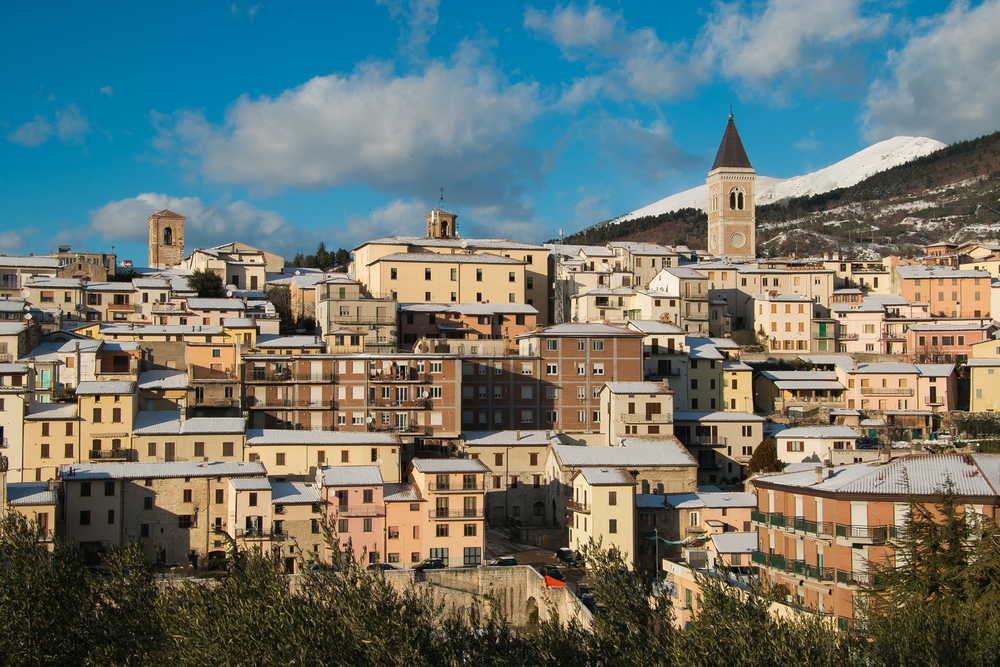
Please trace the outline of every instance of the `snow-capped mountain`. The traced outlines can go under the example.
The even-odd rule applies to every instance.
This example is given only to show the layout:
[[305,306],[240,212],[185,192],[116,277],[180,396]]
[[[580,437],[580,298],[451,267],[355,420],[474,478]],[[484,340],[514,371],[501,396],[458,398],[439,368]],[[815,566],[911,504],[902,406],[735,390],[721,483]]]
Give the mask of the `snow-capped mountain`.
[[[816,194],[854,185],[876,173],[926,155],[945,147],[944,143],[929,138],[899,136],[875,144],[833,165],[809,174],[786,179],[780,179],[758,175],[756,205],[770,204],[790,198]],[[706,184],[671,196],[639,209],[612,221],[616,222],[655,215],[689,207],[707,210],[708,202],[708,192]]]

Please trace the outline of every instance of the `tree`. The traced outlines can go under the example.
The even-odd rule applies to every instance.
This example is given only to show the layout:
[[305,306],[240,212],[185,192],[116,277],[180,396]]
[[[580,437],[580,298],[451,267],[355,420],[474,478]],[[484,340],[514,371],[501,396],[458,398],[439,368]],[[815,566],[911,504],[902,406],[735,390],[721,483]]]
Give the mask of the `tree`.
[[350,252],[343,248],[339,248],[336,252],[336,266],[346,271],[350,265],[351,259]]
[[221,298],[226,296],[225,286],[221,277],[217,274],[209,270],[204,270],[196,269],[187,279],[188,286],[192,289],[195,290],[200,298]]
[[755,449],[746,468],[746,473],[748,476],[758,472],[779,472],[784,469],[784,465],[777,456],[777,450],[772,438],[768,437]]
[[333,261],[328,251],[326,250],[325,243],[321,241],[317,248],[315,256],[315,267],[325,270],[332,265]]

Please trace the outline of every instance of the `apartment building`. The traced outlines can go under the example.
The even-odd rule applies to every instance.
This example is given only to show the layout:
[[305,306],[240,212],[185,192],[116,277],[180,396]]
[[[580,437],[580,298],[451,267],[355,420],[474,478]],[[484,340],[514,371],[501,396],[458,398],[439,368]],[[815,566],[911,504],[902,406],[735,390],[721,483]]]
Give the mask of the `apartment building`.
[[155,278],[146,277],[133,279],[132,284],[134,291],[132,321],[144,324],[166,324],[166,322],[158,319],[155,314],[155,310],[164,308],[171,298],[172,293],[170,281],[162,278]]
[[575,472],[570,481],[572,494],[565,502],[567,517],[568,545],[577,552],[587,545],[599,546],[603,549],[617,551],[631,570],[635,566],[636,480],[628,471],[620,468],[601,468],[585,467]]
[[402,443],[398,435],[389,433],[258,429],[248,429],[246,433],[246,460],[260,462],[267,466],[269,476],[278,481],[310,481],[316,477],[317,471],[338,466],[373,466],[378,468],[382,479],[388,482],[398,483],[401,478]]
[[600,422],[600,433],[605,436],[602,440],[604,445],[613,445],[630,436],[658,436],[662,434],[671,434],[674,415],[673,392],[665,383],[643,382],[607,382],[600,391],[600,408],[602,415]]
[[499,431],[463,433],[462,452],[470,459],[479,461],[490,469],[485,479],[485,516],[492,526],[516,525],[521,526],[537,526],[546,524],[545,504],[547,491],[545,468],[549,444],[561,444],[559,437],[551,431],[535,430],[503,430]]
[[387,563],[406,568],[408,562],[410,567],[420,563],[428,552],[424,547],[424,538],[431,538],[426,533],[423,518],[428,510],[427,500],[421,496],[416,484],[409,482],[404,483],[386,483],[383,488],[383,498],[385,505],[386,538],[384,551]]
[[523,334],[517,338],[520,357],[540,358],[539,366],[544,368],[544,379],[540,378],[539,391],[545,389],[544,420],[540,425],[566,432],[600,433],[600,392],[605,382],[638,382],[643,380],[642,334],[636,331],[597,323],[591,324],[560,324]]
[[894,362],[859,364],[857,369],[838,367],[837,372],[840,382],[846,385],[847,407],[865,410],[894,411],[943,412],[954,410],[957,400],[957,380],[954,364],[914,364]]
[[543,374],[545,368],[539,358],[508,355],[498,356],[494,355],[474,356],[478,353],[472,349],[472,354],[463,357],[461,383],[461,421],[463,431],[489,431],[515,429],[535,429],[545,424],[559,391],[556,385],[548,383]]
[[266,272],[284,272],[284,258],[239,242],[232,242],[211,248],[194,249],[188,257],[184,259],[183,266],[191,270],[211,271],[220,276],[225,284],[240,289],[261,290],[266,282]]
[[752,413],[729,411],[708,412],[674,412],[674,435],[691,453],[698,461],[698,485],[719,484],[739,484],[743,478],[742,467],[748,463],[754,451],[764,439],[763,430],[765,419]]
[[330,338],[331,332],[344,328],[356,329],[364,332],[364,347],[367,352],[390,353],[397,351],[400,341],[397,330],[397,301],[390,298],[374,298],[368,295],[359,281],[348,279],[340,274],[316,283],[314,287],[315,319],[318,333],[325,338],[329,347],[332,342]]
[[650,282],[658,273],[661,269],[677,266],[678,254],[671,248],[657,244],[626,241],[609,243],[608,247],[614,253],[616,269],[620,268],[631,273],[633,277],[632,284],[635,288],[641,289],[649,286]]
[[316,485],[298,482],[270,482],[272,511],[272,527],[271,548],[283,558],[285,573],[292,574],[302,571],[304,565],[323,560],[324,535],[322,531],[321,523],[325,515],[325,510],[319,490]]
[[916,456],[900,458],[887,463],[867,463],[758,477],[754,480],[759,504],[751,519],[758,532],[758,550],[752,555],[762,577],[772,586],[783,585],[788,592],[788,601],[818,612],[847,627],[854,617],[854,606],[859,588],[871,582],[867,563],[891,563],[894,551],[892,544],[904,522],[911,501],[931,507],[949,484],[960,496],[957,507],[996,519],[997,495],[997,455],[990,454]]
[[383,479],[378,465],[343,465],[317,469],[316,482],[335,536],[342,548],[350,547],[357,563],[377,563],[381,561],[385,541],[386,511],[383,496]]
[[455,438],[459,431],[461,378],[459,357],[451,355],[265,355],[245,355],[244,383],[250,423],[253,428],[291,428],[309,430],[327,430],[400,433],[412,438]]
[[183,564],[196,569],[206,567],[210,560],[225,558],[227,546],[215,530],[235,531],[230,514],[231,479],[263,478],[265,470],[262,464],[250,462],[176,462],[172,463],[130,463],[78,464],[63,466],[60,471],[65,509],[66,541],[82,548],[100,548],[138,542],[149,562],[164,564]]
[[533,306],[522,304],[498,303],[455,303],[451,304],[433,303],[400,303],[399,308],[399,339],[403,348],[412,349],[420,338],[470,341],[511,340],[524,333],[534,330],[538,323],[538,310]]
[[866,452],[856,451],[856,443],[859,437],[858,433],[850,427],[841,425],[829,426],[805,426],[785,429],[774,435],[778,458],[784,463],[827,462],[834,464],[853,463],[862,459],[869,460],[879,455],[874,449]]
[[27,364],[0,363],[0,456],[6,457],[9,471],[8,475],[12,482],[30,481],[35,479],[42,480],[41,471],[31,470],[28,476],[24,476],[24,425],[29,405],[42,405],[37,403],[32,403],[32,387],[34,379]]
[[[34,524],[40,541],[50,552],[53,547],[53,541],[56,535],[57,521],[61,519],[59,504],[59,487],[53,478],[42,482],[7,482],[5,494],[6,500],[5,508],[18,513],[27,521]],[[0,483],[4,483],[4,475],[0,471]],[[0,497],[4,497],[4,493],[0,491]]]
[[907,331],[907,347],[910,359],[918,363],[949,363],[967,361],[971,353],[973,344],[991,339],[997,327],[992,321],[967,320],[960,322],[933,322],[925,324],[910,324]]
[[653,320],[629,320],[627,328],[643,334],[642,348],[644,380],[659,381],[667,380],[675,393],[686,386],[686,374],[688,358],[684,330],[672,323]]
[[181,419],[179,412],[167,411],[141,411],[136,414],[129,445],[130,451],[113,452],[102,452],[101,458],[115,457],[123,461],[135,461],[145,463],[191,461],[244,461],[246,420],[241,417],[215,418],[193,418]]
[[[636,552],[644,565],[652,569],[662,564],[654,562],[657,551],[661,559],[685,558],[690,550],[703,550],[710,545],[713,538],[725,536],[752,536],[753,544],[749,552],[756,551],[756,532],[751,532],[751,512],[757,508],[757,497],[751,493],[717,492],[697,492],[671,495],[637,495],[637,509]],[[725,563],[735,567],[746,567],[751,563],[748,553],[742,559],[727,557]],[[662,538],[673,544],[660,543],[655,550],[649,538]]]
[[970,376],[970,412],[976,412],[997,411],[997,404],[1000,400],[1000,353],[1000,340],[990,339],[972,345],[972,358],[967,362]]
[[677,295],[680,307],[677,320],[673,322],[689,335],[706,337],[714,335],[721,336],[724,332],[720,329],[712,331],[710,325],[709,283],[705,276],[692,268],[682,267],[669,267],[661,270],[648,284],[651,289],[659,290],[671,295]]
[[469,459],[414,459],[407,470],[407,480],[415,485],[421,498],[426,500],[427,513],[421,516],[423,522],[418,532],[422,535],[425,557],[442,559],[447,566],[470,566],[481,565],[485,543],[484,500],[484,480],[490,469],[480,461]]
[[41,333],[38,325],[32,322],[5,321],[0,323],[0,363],[9,363],[21,358],[38,345]]
[[813,303],[809,298],[794,294],[754,294],[754,325],[757,336],[766,341],[770,352],[791,352],[806,353],[814,351],[812,338]]
[[133,381],[84,381],[75,390],[80,418],[80,446],[88,450],[87,458],[92,461],[105,459],[112,460],[120,460],[126,455],[122,450],[128,448],[138,409],[137,384]]
[[910,265],[893,267],[893,292],[905,298],[912,303],[926,302],[929,306],[929,312],[932,316],[955,317],[990,317],[990,297],[991,275],[984,271],[959,269],[948,266],[931,266]]
[[34,256],[27,257],[7,256],[0,256],[0,299],[19,298],[22,287],[37,278],[56,278],[61,265],[59,258]]

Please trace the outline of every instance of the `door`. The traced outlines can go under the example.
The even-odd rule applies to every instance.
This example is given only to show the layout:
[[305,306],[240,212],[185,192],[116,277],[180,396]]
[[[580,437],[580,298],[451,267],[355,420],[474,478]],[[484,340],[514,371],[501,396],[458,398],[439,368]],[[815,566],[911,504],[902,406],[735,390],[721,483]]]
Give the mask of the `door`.
[[175,443],[167,442],[164,449],[164,458],[165,462],[173,462],[175,459]]
[[671,362],[668,360],[657,360],[657,375],[661,376],[661,377],[670,375],[671,367]]
[[657,416],[661,414],[661,404],[657,403],[646,403],[646,421],[654,421],[654,415]]
[[41,389],[49,389],[50,385],[50,370],[41,370]]

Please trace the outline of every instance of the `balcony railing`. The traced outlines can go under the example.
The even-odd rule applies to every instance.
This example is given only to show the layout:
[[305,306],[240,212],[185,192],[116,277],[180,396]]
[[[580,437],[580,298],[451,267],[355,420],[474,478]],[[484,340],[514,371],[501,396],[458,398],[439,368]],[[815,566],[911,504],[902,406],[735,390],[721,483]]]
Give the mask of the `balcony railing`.
[[367,428],[368,432],[402,433],[407,434],[415,434],[420,433],[428,435],[433,433],[432,429],[423,425],[411,424],[403,426],[399,426],[376,424],[368,424]]
[[865,540],[875,542],[883,542],[887,540],[896,538],[898,534],[898,527],[894,525],[858,525],[836,524],[836,536],[844,539]]
[[406,408],[429,409],[433,406],[429,399],[406,400],[396,401],[389,399],[378,399],[368,401],[368,407],[396,408]]
[[238,375],[234,370],[230,369],[221,370],[195,366],[191,366],[191,378],[194,380],[239,380]]
[[590,508],[589,504],[579,502],[571,500],[566,500],[565,505],[566,509],[572,511],[586,513],[590,513]]
[[750,514],[752,523],[753,522],[762,524],[767,525],[768,519],[768,514],[757,510],[751,510]]
[[944,405],[944,396],[928,396],[925,400],[925,404],[934,406],[935,405]]
[[265,371],[262,369],[251,369],[247,376],[247,382],[298,382],[302,383],[317,382],[329,382],[335,379],[333,373],[295,373],[290,369],[285,369],[278,371]]
[[248,397],[248,407],[253,408],[331,408],[335,406],[335,399],[318,400],[304,399],[266,398]]
[[858,340],[860,334],[856,333],[840,333],[838,337],[842,340]]
[[483,482],[477,482],[470,484],[464,482],[453,484],[437,484],[432,482],[428,484],[428,490],[439,493],[453,493],[472,492],[483,491],[485,487]]
[[850,571],[836,570],[836,580],[838,584],[842,584],[850,586],[867,586],[872,584],[874,580],[873,576],[867,572],[855,571]]
[[335,505],[338,516],[380,516],[384,514],[384,508],[382,505],[371,503],[373,504],[353,505]]
[[833,526],[832,522],[821,522],[813,520],[808,520],[802,517],[794,517],[793,524],[793,530],[817,535],[833,535]]
[[449,519],[482,519],[484,515],[482,508],[475,508],[451,510],[434,508],[436,509],[429,510],[428,515],[430,519],[444,520]]
[[240,537],[246,539],[268,539],[271,535],[271,530],[264,528],[238,528],[236,531],[236,537]]
[[235,407],[239,407],[240,404],[238,399],[232,398],[223,398],[199,397],[196,395],[192,401],[192,405],[200,407],[217,407],[222,408]]
[[620,413],[620,421],[624,423],[673,423],[673,414],[638,414]]
[[724,437],[714,436],[689,436],[687,444],[693,446],[697,445],[706,446],[726,446],[728,440]]
[[914,392],[912,388],[904,387],[897,388],[869,387],[861,387],[861,394],[868,396],[912,396]]
[[135,312],[136,306],[132,304],[121,304],[113,303],[107,305],[107,310],[110,312]]
[[116,450],[89,450],[88,457],[90,460],[111,461],[138,462],[138,452],[134,449],[118,449]]
[[372,382],[426,382],[430,380],[429,374],[425,372],[419,372],[413,369],[401,370],[394,373],[390,372],[385,372],[369,373],[369,380]]

